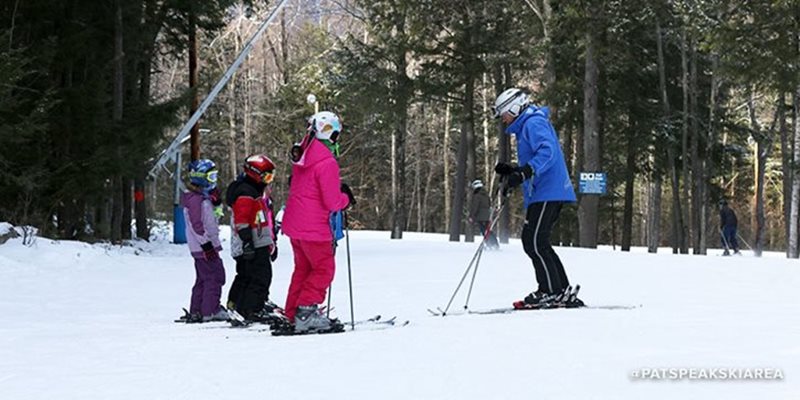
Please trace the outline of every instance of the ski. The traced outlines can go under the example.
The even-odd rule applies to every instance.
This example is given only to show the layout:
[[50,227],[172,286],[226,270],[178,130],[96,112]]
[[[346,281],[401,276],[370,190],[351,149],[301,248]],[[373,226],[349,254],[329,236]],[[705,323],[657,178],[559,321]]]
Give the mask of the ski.
[[[398,321],[396,315],[385,320],[381,315],[377,315],[370,318],[356,321],[352,324],[356,331],[369,330],[379,330],[397,327],[403,327],[410,324],[409,320]],[[335,333],[352,332],[354,329],[347,329],[352,323],[342,322],[337,319],[335,325],[331,330],[299,333],[294,331],[294,326],[288,323],[284,325],[280,326],[271,327],[271,329],[261,329],[259,332],[271,331],[273,336],[296,336],[318,334],[326,334]]]
[[199,324],[209,324],[217,322],[230,322],[230,312],[222,306],[220,312],[224,311],[227,319],[219,319],[219,312],[210,318],[208,319],[198,314],[192,314],[185,308],[183,308],[184,315],[173,321],[176,323]]
[[176,323],[187,323],[191,317],[191,315],[187,309],[186,308],[182,308],[184,315],[173,321]]
[[331,327],[325,330],[320,330],[300,332],[295,331],[294,324],[287,322],[270,326],[271,336],[300,336],[305,335],[326,334],[341,333],[345,331],[344,326],[338,319],[333,319]]
[[589,306],[575,307],[571,308],[561,306],[557,307],[523,308],[505,307],[479,310],[468,310],[465,312],[449,312],[446,314],[429,309],[428,310],[431,315],[437,317],[448,316],[477,315],[500,314],[510,314],[516,312],[530,311],[563,310],[581,309],[592,310],[631,310],[641,308],[641,305],[598,305],[594,306],[590,305]]
[[640,305],[636,306],[630,305],[586,305],[577,297],[580,290],[580,285],[576,285],[574,289],[570,286],[560,295],[551,302],[534,305],[527,305],[522,301],[517,301],[513,303],[512,307],[505,307],[482,310],[467,310],[460,312],[452,312],[446,313],[441,308],[437,307],[436,310],[428,309],[428,312],[433,316],[462,315],[474,314],[478,315],[497,314],[508,314],[516,311],[537,310],[569,309],[610,310],[630,310],[642,307]]
[[378,330],[375,328],[384,327],[401,327],[410,324],[410,320],[405,320],[399,321],[396,316],[386,319],[376,318],[378,319],[370,319],[361,321],[357,321],[353,324],[356,326],[356,330],[359,330],[359,327],[363,327],[367,330]]
[[[598,306],[567,307],[562,306],[554,307],[526,308],[518,308],[510,307],[480,310],[469,310],[466,314],[484,315],[491,314],[508,314],[516,312],[533,311],[559,310],[557,309],[566,310],[578,309],[595,310],[631,310],[641,308],[641,305],[636,306],[632,305],[596,305]],[[464,315],[464,313],[460,313],[458,314],[451,314],[454,315]]]

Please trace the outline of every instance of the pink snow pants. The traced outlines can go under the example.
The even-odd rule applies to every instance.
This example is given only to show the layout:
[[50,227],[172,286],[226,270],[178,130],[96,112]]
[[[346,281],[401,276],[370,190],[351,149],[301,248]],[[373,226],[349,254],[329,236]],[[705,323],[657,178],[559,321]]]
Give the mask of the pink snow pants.
[[335,271],[335,261],[332,241],[315,241],[290,239],[294,254],[294,269],[286,301],[285,312],[290,321],[294,321],[297,306],[321,305],[325,300],[326,292],[332,281]]

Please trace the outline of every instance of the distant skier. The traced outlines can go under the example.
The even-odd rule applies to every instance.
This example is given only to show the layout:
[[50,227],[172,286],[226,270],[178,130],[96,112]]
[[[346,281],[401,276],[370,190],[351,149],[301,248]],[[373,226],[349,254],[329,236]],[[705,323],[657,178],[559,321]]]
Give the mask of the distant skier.
[[227,313],[220,306],[221,289],[225,282],[225,273],[223,263],[218,253],[222,250],[220,242],[218,222],[214,212],[214,193],[216,189],[218,172],[214,162],[206,159],[193,161],[188,165],[189,182],[187,186],[188,190],[181,194],[181,201],[185,218],[188,245],[195,264],[196,278],[192,293],[188,319],[186,322],[204,322],[227,319]]
[[729,256],[730,254],[729,250],[733,250],[735,254],[739,255],[740,254],[737,238],[737,232],[738,222],[736,214],[728,205],[727,200],[723,199],[719,201],[720,215],[720,225],[722,244],[724,249],[723,256]]
[[243,316],[246,320],[256,322],[270,322],[274,312],[281,313],[280,308],[268,299],[272,278],[272,263],[277,259],[277,247],[270,189],[274,176],[275,165],[266,155],[257,154],[248,157],[243,166],[243,171],[228,188],[226,194],[226,202],[232,209],[231,253],[236,262],[236,275],[229,291],[228,308],[233,309]]
[[552,229],[558,217],[563,204],[575,202],[576,198],[568,173],[557,135],[549,120],[549,109],[529,104],[528,96],[520,89],[510,88],[499,95],[492,110],[495,118],[500,118],[507,127],[505,133],[516,135],[519,166],[505,163],[498,163],[495,170],[503,179],[509,189],[522,185],[526,217],[522,233],[522,241],[525,252],[531,258],[536,274],[539,288],[514,305],[518,308],[534,308],[558,306],[577,307],[583,304],[577,297],[567,292],[569,280],[561,262],[550,243]]
[[313,332],[328,332],[341,329],[340,322],[327,318],[320,307],[326,296],[326,292],[332,281],[335,273],[334,238],[330,222],[332,214],[355,204],[355,199],[349,187],[340,181],[339,166],[336,159],[339,149],[338,139],[342,129],[338,116],[332,112],[322,111],[309,118],[308,134],[292,151],[293,162],[291,183],[282,221],[282,230],[291,240],[295,264],[286,302],[286,315],[294,324],[294,332],[300,333]]
[[495,233],[491,228],[491,208],[489,196],[483,188],[484,184],[480,179],[476,179],[470,185],[473,190],[473,200],[469,216],[469,222],[477,227],[482,237],[485,237],[488,229],[489,234],[485,245],[490,249],[498,249],[499,245]]

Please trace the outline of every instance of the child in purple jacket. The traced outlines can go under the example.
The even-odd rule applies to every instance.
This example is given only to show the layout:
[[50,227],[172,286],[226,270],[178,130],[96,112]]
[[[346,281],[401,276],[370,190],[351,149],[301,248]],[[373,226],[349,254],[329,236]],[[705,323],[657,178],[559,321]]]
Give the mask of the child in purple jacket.
[[182,194],[181,199],[185,217],[187,240],[191,254],[195,261],[196,279],[192,291],[188,322],[224,321],[228,319],[228,314],[220,305],[221,289],[225,282],[225,273],[223,263],[218,253],[222,250],[219,237],[219,227],[212,202],[213,193],[216,187],[217,179],[217,169],[214,162],[206,159],[200,159],[189,163],[189,182],[186,191]]

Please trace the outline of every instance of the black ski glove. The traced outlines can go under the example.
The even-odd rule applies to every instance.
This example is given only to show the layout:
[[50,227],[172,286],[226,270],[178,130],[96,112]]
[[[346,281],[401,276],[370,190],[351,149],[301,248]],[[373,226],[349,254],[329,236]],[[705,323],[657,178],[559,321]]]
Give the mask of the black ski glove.
[[516,171],[517,167],[515,164],[512,164],[500,162],[495,167],[495,172],[500,175],[504,176],[509,175],[512,173]]
[[356,204],[356,200],[353,193],[348,185],[344,183],[342,183],[340,187],[340,191],[348,196],[349,200],[349,205],[351,206],[355,206]]
[[534,172],[530,165],[526,165],[522,167],[517,167],[515,171],[507,175],[507,184],[509,188],[513,188],[518,186],[525,180],[533,176]]
[[210,261],[218,259],[219,257],[218,253],[211,242],[206,242],[201,245],[201,249],[203,250],[204,256],[206,260]]
[[255,255],[255,249],[252,238],[252,232],[249,226],[239,230],[238,233],[240,239],[242,243],[242,255],[243,259],[248,260],[254,259]]
[[270,255],[270,261],[274,263],[278,257],[278,249],[277,245],[273,245],[272,248],[272,252]]

